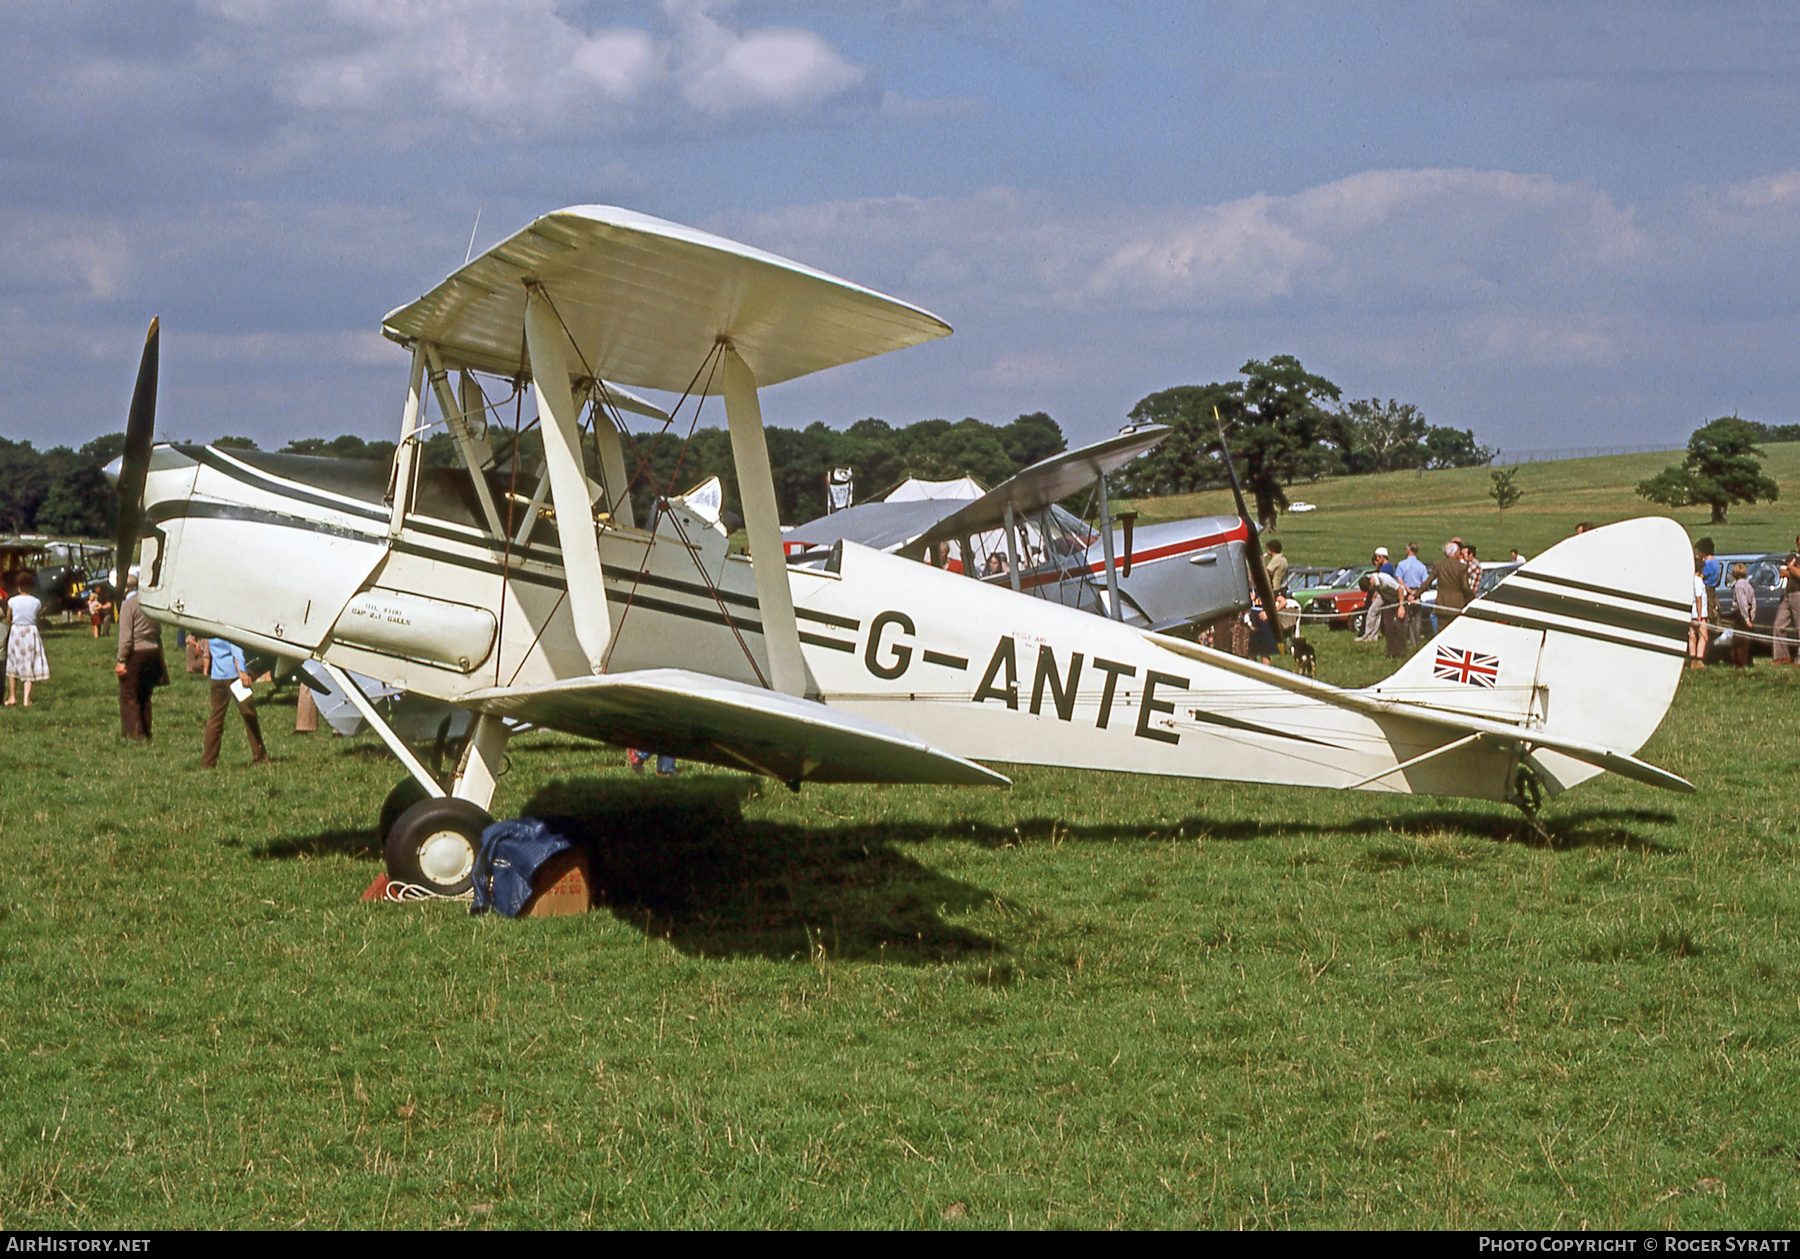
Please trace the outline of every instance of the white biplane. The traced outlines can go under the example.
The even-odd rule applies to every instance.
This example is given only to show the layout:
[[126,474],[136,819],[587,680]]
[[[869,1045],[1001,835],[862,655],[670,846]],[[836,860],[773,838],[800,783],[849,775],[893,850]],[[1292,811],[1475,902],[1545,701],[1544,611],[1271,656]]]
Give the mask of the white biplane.
[[[442,782],[365,699],[364,714],[411,774],[382,809],[390,874],[446,894],[467,888],[512,725],[519,722],[769,776],[780,781],[1005,785],[983,761],[1512,801],[1526,809],[1604,770],[1683,792],[1691,785],[1633,755],[1661,722],[1681,676],[1688,613],[1689,543],[1673,521],[1646,518],[1584,533],[1536,557],[1379,685],[1349,691],[847,542],[822,566],[788,567],[758,405],[761,388],[950,334],[945,322],[916,307],[754,248],[630,211],[589,205],[545,215],[385,318],[383,332],[412,355],[393,466],[153,443],[157,326],[151,325],[120,470],[122,557],[142,538],[141,606],[155,618],[291,660],[317,660],[353,700],[364,696],[348,672],[469,710],[473,722]],[[634,521],[620,409],[658,413],[628,388],[724,397],[750,554],[729,555],[725,536],[679,499],[663,500],[653,521]],[[516,443],[503,476],[479,372],[531,388],[544,441],[541,473],[523,473]],[[455,438],[463,468],[423,468],[421,440],[440,421]]]

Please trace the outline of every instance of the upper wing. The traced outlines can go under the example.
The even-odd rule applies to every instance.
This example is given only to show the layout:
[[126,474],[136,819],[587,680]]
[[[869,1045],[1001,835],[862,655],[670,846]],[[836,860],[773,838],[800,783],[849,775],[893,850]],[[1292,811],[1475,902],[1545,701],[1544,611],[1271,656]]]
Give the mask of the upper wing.
[[655,669],[622,674],[569,679],[540,686],[491,688],[468,695],[459,702],[484,714],[523,719],[540,726],[626,746],[641,747],[697,761],[758,771],[794,785],[801,781],[1008,785],[1010,780],[972,762],[940,750],[899,729],[831,709],[821,703],[679,669]]
[[1031,515],[1080,491],[1158,445],[1172,430],[1163,426],[1147,426],[1039,461],[938,522],[922,539],[926,546],[1002,527],[1008,505],[1019,518]]
[[691,228],[615,207],[589,205],[562,209],[542,217],[465,265],[423,297],[386,315],[384,335],[403,344],[420,338],[437,344],[446,364],[513,376],[528,368],[520,351],[527,282],[541,284],[573,340],[582,372],[609,382],[673,392],[722,390],[722,376],[694,378],[721,338],[730,340],[762,387],[950,334],[950,326],[926,311],[795,262]]
[[835,512],[794,527],[783,535],[786,544],[803,543],[809,547],[824,547],[844,539],[878,550],[891,551],[912,542],[943,518],[956,512],[962,504],[960,500],[919,499],[894,502],[872,501]]

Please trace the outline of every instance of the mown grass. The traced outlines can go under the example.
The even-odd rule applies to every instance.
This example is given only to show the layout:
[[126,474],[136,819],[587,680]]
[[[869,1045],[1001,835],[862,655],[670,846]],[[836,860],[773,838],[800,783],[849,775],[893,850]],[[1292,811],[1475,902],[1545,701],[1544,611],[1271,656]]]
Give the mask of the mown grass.
[[[594,845],[606,909],[576,920],[470,919],[459,905],[366,906],[356,898],[381,867],[369,826],[397,769],[374,740],[294,735],[283,703],[264,710],[276,765],[252,770],[237,729],[216,772],[198,767],[204,686],[186,675],[161,694],[154,746],[118,746],[107,644],[53,630],[39,708],[0,713],[0,1228],[160,1226],[1018,1226],[1787,1227],[1800,1197],[1800,973],[1790,928],[1800,910],[1800,670],[1693,673],[1645,755],[1700,783],[1700,795],[1675,797],[1617,780],[1589,783],[1547,809],[1548,844],[1499,806],[1019,769],[1011,791],[807,787],[799,796],[728,773],[638,781],[612,752],[537,733],[516,741],[496,811],[569,814]],[[1317,633],[1324,678],[1362,684],[1386,670],[1379,648]]]
[[[1601,524],[1649,514],[1671,514],[1634,494],[1635,485],[1683,458],[1679,451],[1567,460],[1519,466],[1515,480],[1526,496],[1502,518],[1488,495],[1491,469],[1479,468],[1331,479],[1288,487],[1289,498],[1317,504],[1317,512],[1282,515],[1277,532],[1292,563],[1326,565],[1361,562],[1382,544],[1397,556],[1407,542],[1416,542],[1427,562],[1445,539],[1457,535],[1476,544],[1483,560],[1501,561],[1515,545],[1530,557],[1567,536],[1583,521]],[[1781,487],[1778,502],[1733,507],[1726,525],[1713,525],[1707,508],[1688,508],[1672,513],[1694,537],[1712,536],[1720,554],[1789,549],[1800,530],[1800,442],[1765,445],[1764,469]],[[1145,523],[1233,511],[1229,491],[1143,500],[1134,504]]]

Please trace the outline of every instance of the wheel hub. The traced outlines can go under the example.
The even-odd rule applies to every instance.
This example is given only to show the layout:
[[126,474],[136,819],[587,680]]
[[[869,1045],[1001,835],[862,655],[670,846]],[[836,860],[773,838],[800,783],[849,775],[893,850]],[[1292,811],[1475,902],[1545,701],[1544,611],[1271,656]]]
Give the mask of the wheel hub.
[[440,886],[454,885],[472,873],[476,853],[468,837],[453,829],[440,829],[425,837],[419,848],[419,864],[423,874]]

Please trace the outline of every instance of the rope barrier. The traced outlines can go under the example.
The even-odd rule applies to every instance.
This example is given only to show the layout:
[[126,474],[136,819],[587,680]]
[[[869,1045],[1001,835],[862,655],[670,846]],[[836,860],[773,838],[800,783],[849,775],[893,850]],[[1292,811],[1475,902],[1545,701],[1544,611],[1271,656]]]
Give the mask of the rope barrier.
[[473,890],[453,896],[443,896],[426,886],[390,879],[382,893],[384,899],[389,903],[411,903],[439,899],[458,901],[473,901]]

